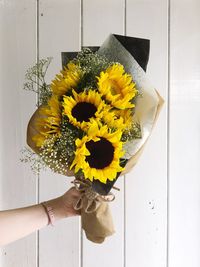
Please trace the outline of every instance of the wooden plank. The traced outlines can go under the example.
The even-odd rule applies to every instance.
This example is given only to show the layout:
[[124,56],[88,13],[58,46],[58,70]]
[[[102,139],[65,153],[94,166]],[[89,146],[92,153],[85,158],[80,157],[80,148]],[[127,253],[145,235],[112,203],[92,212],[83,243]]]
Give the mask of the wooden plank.
[[[25,145],[26,141],[26,129],[28,121],[35,108],[35,94],[28,92],[22,90],[26,70],[35,63],[36,55],[36,33],[35,22],[36,18],[35,9],[35,0],[28,1],[24,0],[19,2],[11,0],[0,2],[0,59],[0,121],[1,125],[0,132],[0,206],[1,210],[14,208],[31,205],[36,202],[36,178],[31,171],[30,166],[20,163],[21,156],[20,151]],[[36,256],[37,252],[35,244],[36,240],[36,233],[31,235],[4,247],[1,250],[0,258],[1,266],[8,267],[22,266],[31,267],[36,266]]]
[[199,227],[200,223],[199,204],[200,189],[199,170],[199,157],[200,153],[199,138],[200,104],[200,90],[199,67],[200,53],[199,49],[200,43],[200,34],[199,30],[200,20],[200,4],[199,0],[185,1],[176,0],[171,2],[171,20],[170,64],[170,181],[169,194],[170,192],[169,205],[170,216],[169,223],[169,266],[183,266],[181,267],[191,266],[195,267],[200,266],[200,257],[199,252],[200,244],[199,239],[200,231]]
[[[126,177],[126,247],[126,267],[133,266],[144,267],[150,266],[157,267],[166,266],[166,250],[167,208],[167,130],[166,126],[167,118],[167,104],[162,111],[157,124],[149,141],[145,148],[144,152],[135,168]],[[126,22],[127,28],[127,35],[150,39],[151,45],[149,64],[147,70],[148,75],[151,82],[164,98],[167,99],[167,70],[168,54],[167,50],[168,34],[168,13],[167,0],[134,1],[128,0],[126,8],[127,12]]]
[[[88,46],[98,46],[102,44],[102,43],[110,33],[114,33],[123,34],[124,26],[124,1],[120,0],[112,0],[108,1],[104,0],[100,1],[85,0],[83,3],[83,45]],[[124,247],[123,243],[124,233],[124,229],[123,225],[124,219],[124,195],[123,178],[125,177],[120,177],[116,184],[121,190],[120,192],[112,192],[116,194],[116,199],[111,205],[112,212],[115,225],[116,233],[112,236],[107,238],[103,244],[95,244],[87,240],[83,234],[83,245],[82,249],[83,259],[83,266],[91,267],[96,266],[96,267],[105,266],[112,266],[119,267],[123,266],[124,254]]]
[[[39,8],[39,52],[40,58],[45,58],[49,56],[53,56],[53,60],[49,69],[48,76],[49,82],[53,79],[56,73],[59,73],[61,66],[61,52],[66,51],[78,51],[80,44],[80,1],[76,0],[72,1],[68,0],[60,0],[56,1],[52,0],[41,0]],[[55,228],[48,227],[40,232],[40,238],[39,247],[40,245],[39,260],[40,266],[44,267],[57,266],[61,267],[68,266],[79,266],[79,233],[80,229],[79,224],[79,218],[69,218],[58,223],[58,224]],[[50,199],[58,196],[62,194],[71,187],[70,181],[73,179],[63,176],[54,174],[49,171],[40,174],[40,201]]]

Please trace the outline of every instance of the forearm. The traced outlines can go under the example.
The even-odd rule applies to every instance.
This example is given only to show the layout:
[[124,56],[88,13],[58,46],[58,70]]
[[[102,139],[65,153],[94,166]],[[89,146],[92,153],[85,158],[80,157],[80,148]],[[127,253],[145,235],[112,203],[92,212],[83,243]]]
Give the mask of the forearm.
[[[44,207],[40,204],[28,207],[11,210],[3,211],[0,212],[0,246],[4,245],[21,238],[30,234],[35,231],[40,229],[47,225],[48,225],[49,219]],[[67,217],[67,210],[62,209],[62,198],[60,197],[55,199],[47,201],[48,205],[49,205],[53,208],[55,221]]]
[[[47,211],[42,204],[39,204],[28,207],[10,210],[4,211],[0,211],[0,246],[4,245],[21,238],[28,235],[33,232],[40,229],[45,226],[49,224],[49,219]],[[53,211],[53,215],[54,221],[55,221],[71,216],[79,215],[79,211],[74,210],[74,204],[80,196],[80,192],[79,192],[74,188],[70,188],[64,195],[54,199],[47,201],[46,203]]]
[[34,205],[32,206],[18,209],[3,211],[0,212],[0,246],[4,245],[11,242],[21,238],[47,225],[48,223],[48,217],[43,206],[41,205]]

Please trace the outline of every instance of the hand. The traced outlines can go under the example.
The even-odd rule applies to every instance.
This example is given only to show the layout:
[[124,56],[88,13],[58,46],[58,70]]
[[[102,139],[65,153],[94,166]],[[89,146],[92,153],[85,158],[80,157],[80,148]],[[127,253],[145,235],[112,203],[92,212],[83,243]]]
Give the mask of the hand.
[[75,187],[72,187],[63,195],[55,199],[53,199],[45,202],[49,205],[49,206],[53,208],[54,216],[56,221],[67,217],[73,216],[80,215],[80,211],[75,210],[74,207],[74,206],[78,200],[78,199],[80,196],[80,192],[75,189]]
[[62,197],[63,203],[64,204],[64,208],[66,211],[68,215],[67,217],[70,216],[80,215],[80,211],[75,210],[74,207],[74,203],[75,205],[77,201],[80,196],[80,192],[74,187],[70,188]]

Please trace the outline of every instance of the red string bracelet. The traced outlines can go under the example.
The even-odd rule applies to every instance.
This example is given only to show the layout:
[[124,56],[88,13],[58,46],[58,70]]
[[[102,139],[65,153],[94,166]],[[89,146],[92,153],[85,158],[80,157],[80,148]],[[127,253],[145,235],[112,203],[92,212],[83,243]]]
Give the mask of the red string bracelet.
[[55,219],[53,209],[51,206],[49,206],[47,202],[42,202],[41,204],[44,208],[48,217],[48,226],[50,223],[53,227],[54,225]]

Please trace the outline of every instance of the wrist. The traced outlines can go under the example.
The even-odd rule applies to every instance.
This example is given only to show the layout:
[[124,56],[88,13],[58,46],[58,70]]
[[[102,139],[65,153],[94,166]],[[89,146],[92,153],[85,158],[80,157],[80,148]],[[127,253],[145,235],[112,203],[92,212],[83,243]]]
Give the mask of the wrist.
[[[64,203],[62,197],[60,197],[50,200],[46,201],[44,204],[49,207],[49,213],[47,209],[48,214],[48,218],[52,213],[53,220],[54,222],[64,218],[68,217],[68,212],[66,208],[64,207]],[[51,221],[50,222],[51,224]]]

